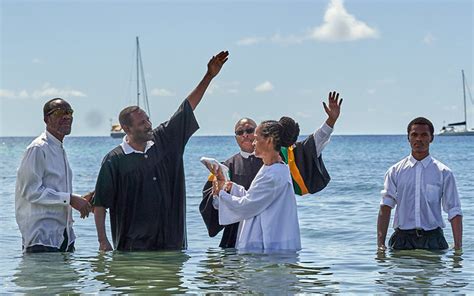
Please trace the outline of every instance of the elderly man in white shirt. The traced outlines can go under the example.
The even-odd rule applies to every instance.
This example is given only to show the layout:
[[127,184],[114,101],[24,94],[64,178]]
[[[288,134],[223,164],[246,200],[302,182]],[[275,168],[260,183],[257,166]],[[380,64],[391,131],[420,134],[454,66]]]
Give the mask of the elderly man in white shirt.
[[73,221],[71,207],[81,212],[82,219],[89,215],[91,207],[88,201],[89,195],[82,197],[72,193],[72,172],[67,159],[63,144],[63,138],[71,132],[73,110],[68,102],[59,98],[55,98],[45,103],[43,110],[44,120],[46,124],[46,131],[38,137],[28,146],[18,170],[15,195],[15,204],[16,218],[22,237],[22,244],[23,252],[45,252],[74,251],[75,234],[72,228]]
[[385,176],[384,188],[381,192],[382,196],[377,225],[377,236],[378,248],[382,250],[386,249],[385,241],[392,208],[396,207],[393,225],[395,231],[389,241],[389,247],[396,249],[420,249],[439,250],[449,248],[442,230],[445,226],[442,216],[441,209],[445,211],[451,224],[454,241],[454,247],[457,251],[462,248],[462,215],[461,206],[453,174],[449,168],[437,160],[431,157],[429,153],[429,146],[434,136],[434,126],[427,118],[419,117],[411,121],[407,127],[408,139],[412,150],[410,155],[391,167],[387,172]]

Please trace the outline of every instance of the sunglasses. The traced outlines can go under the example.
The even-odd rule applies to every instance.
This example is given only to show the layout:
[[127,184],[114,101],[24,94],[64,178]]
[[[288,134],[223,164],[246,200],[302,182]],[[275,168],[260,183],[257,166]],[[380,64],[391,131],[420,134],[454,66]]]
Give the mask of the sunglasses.
[[61,117],[65,115],[69,115],[72,116],[74,111],[73,110],[73,109],[56,108],[51,110],[46,114],[48,116],[53,115],[57,117]]
[[245,129],[237,130],[235,132],[235,135],[240,136],[241,136],[245,133],[244,132],[248,134],[253,134],[255,130],[255,128],[249,128]]

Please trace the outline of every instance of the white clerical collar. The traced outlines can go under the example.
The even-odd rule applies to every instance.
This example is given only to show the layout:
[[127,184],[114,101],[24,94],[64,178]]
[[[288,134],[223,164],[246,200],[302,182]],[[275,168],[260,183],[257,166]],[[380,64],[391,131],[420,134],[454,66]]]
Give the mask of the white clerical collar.
[[126,155],[132,153],[136,153],[143,154],[147,152],[154,144],[154,142],[150,140],[148,142],[147,140],[146,146],[144,151],[142,151],[136,150],[127,143],[127,138],[126,134],[123,138],[122,143],[119,145],[123,148],[122,149]]
[[432,160],[431,156],[429,155],[428,155],[423,159],[421,161],[416,160],[413,156],[413,155],[410,154],[409,159],[409,161],[411,165],[411,167],[415,166],[415,164],[420,161],[423,166],[425,168],[429,165]]
[[62,147],[63,143],[63,142],[58,139],[52,134],[48,131],[47,130],[45,131],[46,137],[46,138],[52,142],[53,143],[57,145]]
[[249,153],[241,150],[240,153],[242,157],[246,159],[252,155],[254,155],[253,151],[252,153]]

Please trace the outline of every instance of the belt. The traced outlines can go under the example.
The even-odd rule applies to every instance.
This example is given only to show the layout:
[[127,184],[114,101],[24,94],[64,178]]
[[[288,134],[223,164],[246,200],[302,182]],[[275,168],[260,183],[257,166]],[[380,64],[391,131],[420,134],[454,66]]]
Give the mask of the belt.
[[442,233],[442,229],[439,227],[437,228],[432,230],[414,229],[404,230],[397,228],[396,231],[402,234],[409,235],[415,235],[418,237],[427,236],[439,233]]

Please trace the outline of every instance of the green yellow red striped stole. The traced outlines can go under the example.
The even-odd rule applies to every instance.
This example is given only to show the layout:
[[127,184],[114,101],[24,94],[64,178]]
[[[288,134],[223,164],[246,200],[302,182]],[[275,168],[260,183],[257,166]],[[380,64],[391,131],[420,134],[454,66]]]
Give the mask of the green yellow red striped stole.
[[288,164],[290,171],[292,177],[294,190],[296,194],[300,195],[304,195],[309,193],[307,188],[302,177],[298,168],[295,162],[293,148],[292,146],[287,148],[282,146],[281,151],[282,156],[283,154],[284,161]]

